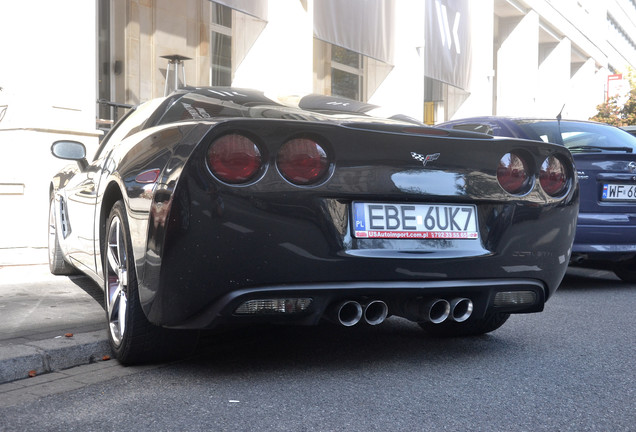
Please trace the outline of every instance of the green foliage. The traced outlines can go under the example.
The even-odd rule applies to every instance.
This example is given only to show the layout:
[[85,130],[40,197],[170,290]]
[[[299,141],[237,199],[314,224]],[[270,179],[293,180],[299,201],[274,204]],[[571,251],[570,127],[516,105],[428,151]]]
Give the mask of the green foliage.
[[627,100],[623,106],[619,105],[616,97],[612,97],[607,101],[597,106],[597,114],[589,119],[591,120],[601,122],[616,126],[621,126],[636,125],[636,76],[633,70],[630,68],[627,75],[631,89]]
[[596,106],[597,111],[598,111],[596,115],[590,118],[590,120],[601,122],[616,126],[623,126],[629,124],[624,122],[623,115],[623,107],[619,106],[615,96],[608,101]]

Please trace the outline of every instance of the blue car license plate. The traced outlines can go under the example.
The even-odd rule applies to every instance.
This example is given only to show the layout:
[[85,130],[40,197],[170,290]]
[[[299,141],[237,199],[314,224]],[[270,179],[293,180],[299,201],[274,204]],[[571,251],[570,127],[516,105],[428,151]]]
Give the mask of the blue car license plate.
[[354,237],[359,238],[432,239],[478,239],[479,235],[477,227],[477,207],[473,205],[441,204],[406,204],[353,202]]

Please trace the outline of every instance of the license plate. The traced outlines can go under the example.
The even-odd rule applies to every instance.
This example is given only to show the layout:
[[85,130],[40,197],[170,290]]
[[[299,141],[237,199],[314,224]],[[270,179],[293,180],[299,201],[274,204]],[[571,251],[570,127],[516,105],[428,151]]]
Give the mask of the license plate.
[[477,220],[477,208],[473,205],[437,204],[405,204],[367,203],[353,202],[354,235],[356,238],[429,239],[478,239]]
[[603,184],[602,201],[636,201],[636,185],[632,184]]

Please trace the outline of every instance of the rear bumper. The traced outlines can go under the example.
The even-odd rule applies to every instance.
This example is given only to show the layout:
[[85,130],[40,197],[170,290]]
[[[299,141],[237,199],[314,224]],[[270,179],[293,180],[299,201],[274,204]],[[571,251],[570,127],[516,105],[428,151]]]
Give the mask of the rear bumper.
[[636,255],[636,215],[628,214],[600,213],[602,214],[580,213],[578,218],[576,232],[572,250],[574,259],[597,259],[612,260],[625,259]]
[[[527,279],[491,279],[485,280],[429,281],[423,282],[355,282],[266,286],[233,291],[223,296],[191,319],[173,326],[177,328],[212,328],[230,325],[252,324],[262,322],[301,325],[315,325],[322,319],[330,319],[330,312],[335,305],[348,301],[354,301],[364,305],[374,301],[383,301],[388,307],[388,314],[402,317],[415,321],[425,321],[414,311],[413,304],[423,304],[438,299],[451,300],[457,298],[467,298],[475,305],[471,317],[482,318],[488,312],[515,313],[539,312],[543,310],[546,299],[544,285],[538,281]],[[245,314],[237,313],[237,309],[246,302],[271,299],[298,299],[311,299],[309,308],[301,312],[283,313]],[[530,304],[499,306],[495,304],[496,294],[501,292],[506,293],[520,291],[534,293],[534,301]]]
[[[303,315],[286,317],[264,316],[257,319],[265,322],[282,321],[299,324],[316,324],[331,304],[348,299],[362,303],[376,299],[386,302],[390,314],[401,316],[400,304],[420,297],[430,299],[439,297],[449,301],[457,297],[468,297],[475,305],[474,317],[487,312],[500,286],[505,291],[525,289],[538,293],[536,303],[509,312],[537,312],[556,289],[566,271],[574,228],[575,207],[557,208],[550,213],[551,223],[570,224],[568,229],[543,229],[548,212],[533,208],[517,212],[511,210],[513,206],[483,207],[482,217],[485,223],[481,240],[460,240],[436,242],[413,240],[356,239],[351,236],[348,203],[315,198],[313,208],[288,200],[281,204],[270,201],[259,206],[225,196],[222,210],[204,214],[212,205],[192,206],[186,216],[174,217],[176,228],[166,244],[165,253],[153,269],[149,259],[140,291],[143,305],[149,320],[158,325],[187,328],[210,328],[223,324],[253,322],[252,318],[235,316],[234,311],[242,302],[253,299],[287,296],[312,298],[312,308]],[[178,228],[187,222],[187,231]],[[202,195],[196,202],[205,202]]]

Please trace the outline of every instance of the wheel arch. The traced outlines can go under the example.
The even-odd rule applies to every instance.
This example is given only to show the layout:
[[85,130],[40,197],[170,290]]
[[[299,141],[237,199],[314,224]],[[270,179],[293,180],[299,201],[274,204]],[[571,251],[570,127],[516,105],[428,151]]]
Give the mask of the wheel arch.
[[[123,199],[123,194],[118,184],[113,181],[107,187],[104,193],[100,210],[99,225],[99,241],[100,253],[104,250],[106,225],[110,212],[116,202]],[[102,255],[101,260],[101,268],[103,268],[103,260],[105,259]]]

